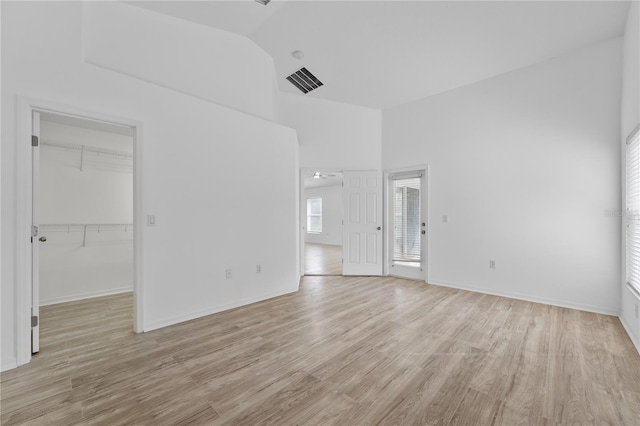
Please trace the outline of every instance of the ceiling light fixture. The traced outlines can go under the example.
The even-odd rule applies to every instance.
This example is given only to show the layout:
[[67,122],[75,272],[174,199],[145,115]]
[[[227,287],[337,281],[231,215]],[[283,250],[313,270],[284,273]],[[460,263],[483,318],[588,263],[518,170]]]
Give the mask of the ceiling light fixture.
[[254,0],[257,2],[261,4],[266,6],[271,0]]
[[304,57],[304,53],[302,51],[296,50],[291,53],[292,57],[294,57],[296,59],[300,60]]

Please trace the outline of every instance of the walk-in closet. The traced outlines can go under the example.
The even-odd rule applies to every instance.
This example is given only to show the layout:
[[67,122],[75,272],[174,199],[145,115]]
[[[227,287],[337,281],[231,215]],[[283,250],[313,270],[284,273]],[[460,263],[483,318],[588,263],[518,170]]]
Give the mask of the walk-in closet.
[[[34,163],[34,176],[37,201],[34,205],[39,216],[39,302],[43,309],[41,328],[43,343],[47,333],[55,337],[57,331],[52,323],[47,323],[47,312],[57,312],[49,318],[59,318],[64,309],[77,309],[73,316],[80,315],[81,300],[117,295],[129,306],[133,288],[133,134],[131,128],[51,113],[41,112],[40,117],[39,163]],[[81,323],[83,318],[76,318]]]

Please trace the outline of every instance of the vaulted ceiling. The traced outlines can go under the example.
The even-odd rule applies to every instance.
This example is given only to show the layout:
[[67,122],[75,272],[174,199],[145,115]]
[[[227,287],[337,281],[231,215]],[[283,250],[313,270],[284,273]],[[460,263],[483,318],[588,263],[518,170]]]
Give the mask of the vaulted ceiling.
[[[280,90],[310,97],[320,98],[380,109],[384,109],[436,94],[534,64],[598,42],[622,35],[629,6],[629,1],[308,1],[273,0],[266,7],[251,0],[230,1],[149,1],[129,3],[169,15],[247,36],[269,53],[274,59]],[[323,82],[324,86],[304,95],[284,78],[304,66]],[[303,59],[295,59],[290,53],[297,50],[304,53]]]

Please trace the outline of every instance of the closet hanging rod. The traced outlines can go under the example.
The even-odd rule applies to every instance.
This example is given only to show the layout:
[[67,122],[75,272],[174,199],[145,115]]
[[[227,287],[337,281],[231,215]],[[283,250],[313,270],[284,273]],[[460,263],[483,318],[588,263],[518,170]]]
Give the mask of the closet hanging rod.
[[133,159],[133,154],[125,151],[109,150],[96,147],[88,145],[78,144],[63,142],[47,139],[42,139],[41,144],[47,146],[65,149],[69,149],[81,151],[95,153],[101,155],[109,155],[118,157],[122,157],[126,160]]
[[87,226],[88,227],[124,227],[124,226],[132,228],[134,224],[128,223],[99,223],[101,224],[93,223],[60,223],[56,224],[42,224],[39,226],[48,228],[61,227],[65,228],[68,227],[83,227]]
[[[128,232],[129,229],[133,229],[133,224],[111,223],[105,223],[101,224],[40,224],[40,231],[61,232],[83,232],[83,241],[82,246],[86,247],[87,230],[99,232],[103,231],[115,231],[124,228],[124,232]],[[96,229],[89,229],[94,228]]]

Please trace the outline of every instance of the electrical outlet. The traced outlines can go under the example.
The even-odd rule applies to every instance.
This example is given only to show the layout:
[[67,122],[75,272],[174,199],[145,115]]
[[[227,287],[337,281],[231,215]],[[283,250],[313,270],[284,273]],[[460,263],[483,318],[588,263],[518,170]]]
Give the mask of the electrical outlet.
[[495,261],[496,260],[490,260],[489,263],[489,267],[490,269],[494,269],[496,268]]
[[149,214],[151,215],[147,215],[147,225],[150,226],[155,226],[156,224],[156,220],[155,215]]
[[256,266],[256,273],[259,274],[261,273],[261,266],[262,265],[258,264]]
[[232,275],[232,273],[231,268],[227,268],[226,271],[226,279],[230,279]]

